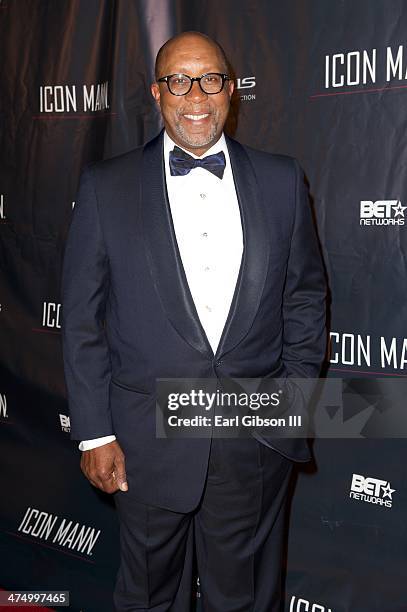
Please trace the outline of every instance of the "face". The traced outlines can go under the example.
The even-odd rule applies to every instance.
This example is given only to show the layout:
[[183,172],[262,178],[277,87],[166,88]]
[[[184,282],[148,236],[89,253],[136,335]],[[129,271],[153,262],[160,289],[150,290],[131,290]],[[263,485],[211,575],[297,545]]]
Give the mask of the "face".
[[[221,93],[209,95],[203,92],[198,83],[194,82],[191,90],[188,94],[181,96],[176,96],[170,93],[166,83],[154,83],[151,87],[152,94],[159,106],[167,133],[175,143],[197,155],[202,155],[220,138],[229,110],[230,100],[234,86],[232,81],[226,81]],[[192,77],[197,77],[209,72],[225,73],[225,68],[216,48],[207,41],[199,37],[191,36],[175,41],[165,53],[158,78],[177,73],[182,73]]]

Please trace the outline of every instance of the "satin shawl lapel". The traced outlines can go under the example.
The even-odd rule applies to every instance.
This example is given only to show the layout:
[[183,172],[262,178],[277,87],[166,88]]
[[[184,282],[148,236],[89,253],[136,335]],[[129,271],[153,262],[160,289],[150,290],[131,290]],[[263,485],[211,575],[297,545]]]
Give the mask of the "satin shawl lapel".
[[[210,359],[214,359],[214,354],[201,323],[190,291],[180,255],[172,220],[166,187],[163,157],[163,131],[144,147],[142,163],[141,202],[143,233],[150,270],[160,299],[167,316],[181,337],[189,344]],[[244,247],[241,265],[231,306],[216,353],[217,358],[228,352],[242,340],[249,330],[258,309],[267,273],[269,249],[265,222],[258,191],[258,187],[254,171],[244,148],[234,140],[227,138],[227,142],[239,204],[243,230]]]
[[181,337],[193,347],[212,360],[213,352],[197,313],[184,270],[177,243],[170,210],[165,180],[165,173],[163,157],[163,131],[158,136],[145,145],[142,162],[141,205],[143,228],[143,233],[150,270],[159,297],[165,312],[171,323]]
[[227,143],[240,210],[243,232],[244,247],[241,265],[233,299],[227,320],[216,353],[219,357],[231,351],[244,337],[249,331],[258,310],[267,275],[269,259],[269,243],[263,206],[255,173],[247,153],[242,145],[236,141],[226,136]]

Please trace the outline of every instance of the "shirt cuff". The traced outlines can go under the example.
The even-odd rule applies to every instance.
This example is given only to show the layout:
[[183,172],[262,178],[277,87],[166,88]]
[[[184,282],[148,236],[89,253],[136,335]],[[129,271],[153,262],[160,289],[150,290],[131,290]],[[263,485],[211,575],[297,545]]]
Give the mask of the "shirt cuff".
[[79,450],[83,451],[93,449],[116,440],[116,436],[114,435],[110,435],[106,436],[89,440],[81,441],[79,445],[78,446]]

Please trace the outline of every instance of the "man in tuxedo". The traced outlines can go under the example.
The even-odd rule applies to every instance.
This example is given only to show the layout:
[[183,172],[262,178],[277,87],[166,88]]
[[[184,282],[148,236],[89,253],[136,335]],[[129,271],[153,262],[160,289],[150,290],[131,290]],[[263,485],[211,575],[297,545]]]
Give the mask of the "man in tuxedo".
[[71,437],[80,441],[82,471],[94,486],[114,495],[120,523],[121,562],[114,595],[115,609],[120,612],[138,610],[185,612],[191,609],[193,561],[196,557],[203,612],[274,612],[281,609],[280,585],[287,490],[294,463],[311,459],[305,438],[269,438],[260,432],[245,439],[163,439],[155,436],[155,382],[157,378],[318,377],[325,350],[325,286],[323,269],[302,173],[296,160],[251,149],[226,136],[223,131],[234,86],[222,48],[201,33],[187,32],[170,39],[159,51],[156,62],[156,81],[150,88],[162,114],[165,129],[149,143],[122,155],[87,166],[82,175],[65,252],[62,283],[64,364],[71,418]]

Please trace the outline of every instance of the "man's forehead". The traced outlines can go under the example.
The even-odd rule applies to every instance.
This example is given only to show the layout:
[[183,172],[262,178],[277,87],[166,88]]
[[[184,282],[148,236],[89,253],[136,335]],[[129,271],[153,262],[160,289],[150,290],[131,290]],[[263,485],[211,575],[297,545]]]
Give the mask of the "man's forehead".
[[212,60],[202,56],[193,56],[189,55],[184,57],[178,56],[171,61],[165,62],[165,66],[176,72],[183,72],[187,70],[191,71],[196,69],[199,71],[217,71],[222,70],[222,66],[215,56]]
[[221,60],[220,55],[216,47],[205,42],[197,38],[196,40],[176,42],[167,49],[162,62],[167,65],[172,64],[204,63],[208,64],[220,64]]

